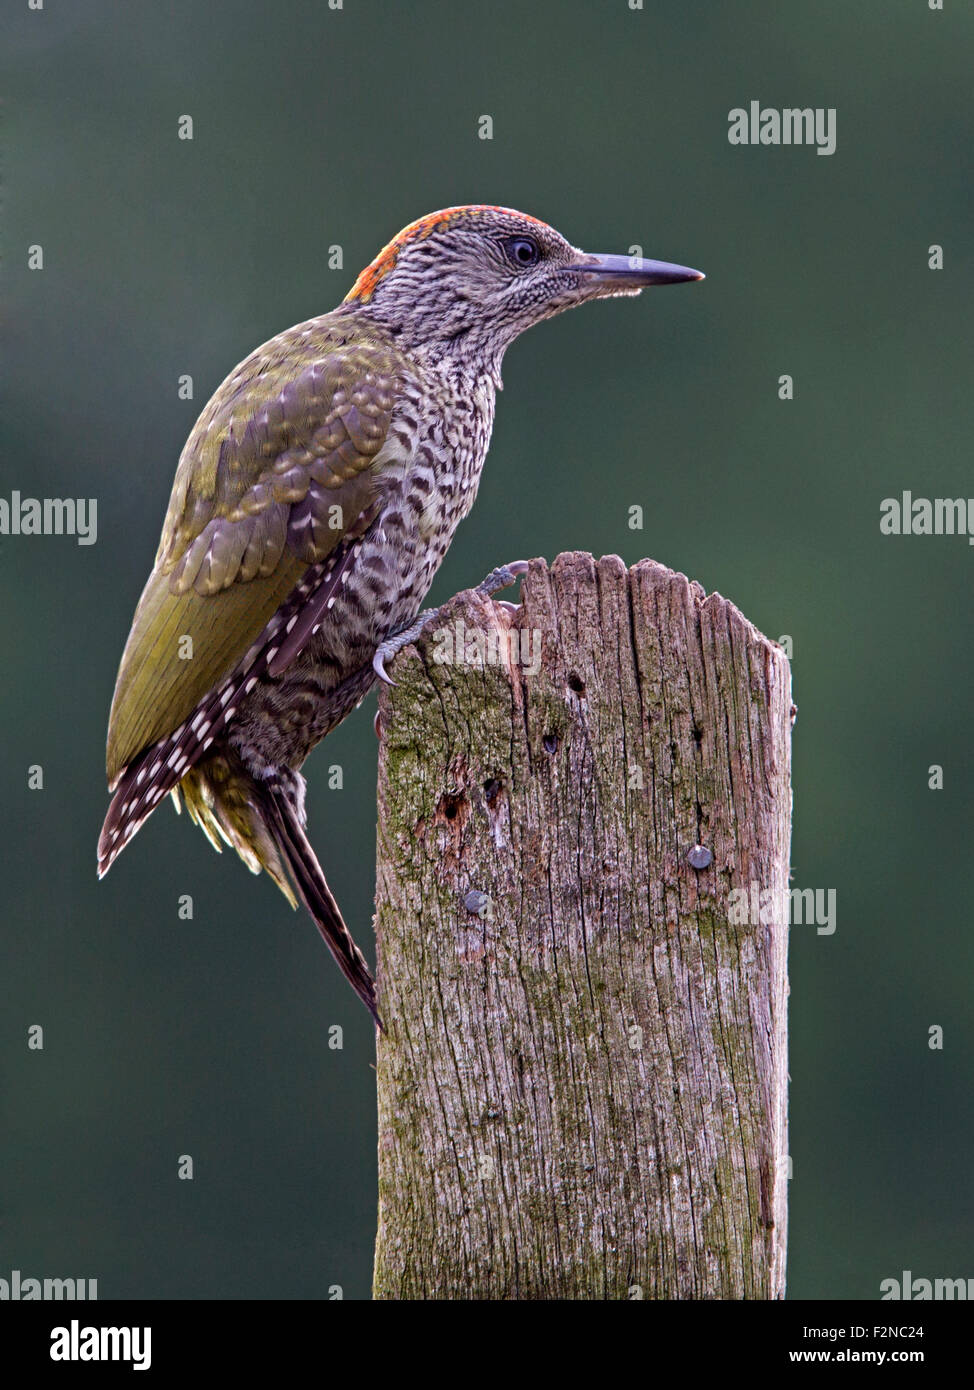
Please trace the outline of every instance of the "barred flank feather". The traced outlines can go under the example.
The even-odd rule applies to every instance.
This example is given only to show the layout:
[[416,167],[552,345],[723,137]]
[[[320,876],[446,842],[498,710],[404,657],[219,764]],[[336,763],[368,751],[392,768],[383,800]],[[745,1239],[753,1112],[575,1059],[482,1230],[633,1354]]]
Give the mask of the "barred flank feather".
[[363,541],[350,539],[341,543],[327,559],[311,567],[228,678],[203,698],[192,713],[173,733],[138,754],[122,772],[111,789],[116,791],[107,814],[98,844],[98,876],[103,878],[115,859],[166,795],[176,787],[191,768],[205,755],[235,714],[238,702],[269,672],[278,673],[282,657],[286,666],[317,630],[357,554]]

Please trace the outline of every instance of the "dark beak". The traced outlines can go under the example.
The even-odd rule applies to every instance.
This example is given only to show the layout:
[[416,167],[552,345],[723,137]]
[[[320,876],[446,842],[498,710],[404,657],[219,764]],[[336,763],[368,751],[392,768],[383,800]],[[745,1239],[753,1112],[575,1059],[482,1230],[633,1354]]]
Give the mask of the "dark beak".
[[576,262],[571,269],[581,272],[591,283],[607,290],[636,290],[646,287],[704,280],[705,276],[698,270],[675,264],[620,255],[589,255],[585,261]]

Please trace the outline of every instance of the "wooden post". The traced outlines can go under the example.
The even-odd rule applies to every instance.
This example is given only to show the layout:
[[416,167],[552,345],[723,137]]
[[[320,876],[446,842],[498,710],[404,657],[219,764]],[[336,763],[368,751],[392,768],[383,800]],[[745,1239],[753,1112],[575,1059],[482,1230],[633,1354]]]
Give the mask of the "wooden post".
[[786,1218],[786,969],[790,824],[791,677],[785,655],[725,600],[648,559],[627,570],[620,558],[568,553],[551,566],[533,560],[515,614],[467,590],[390,667],[398,686],[381,694],[377,907],[380,1007],[388,1031],[378,1037],[379,1217],[374,1290],[376,1298],[617,1299],[782,1297],[784,1289]]

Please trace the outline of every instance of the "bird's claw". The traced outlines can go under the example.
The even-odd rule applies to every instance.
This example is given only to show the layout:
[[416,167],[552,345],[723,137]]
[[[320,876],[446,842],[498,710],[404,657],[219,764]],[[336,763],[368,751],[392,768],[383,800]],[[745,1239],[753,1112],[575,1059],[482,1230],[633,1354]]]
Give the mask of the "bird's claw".
[[379,645],[373,657],[372,665],[375,673],[386,684],[393,687],[397,685],[388,674],[385,668],[385,662],[391,659],[418,637],[429,623],[438,616],[440,609],[434,608],[420,614],[416,621],[409,627],[392,635]]
[[372,666],[374,671],[380,680],[390,686],[394,687],[398,684],[389,677],[385,669],[384,662],[384,656],[380,648],[376,652],[373,658]]
[[[372,666],[377,677],[390,687],[398,685],[387,673],[385,663],[418,637],[429,623],[437,617],[441,610],[434,608],[422,613],[412,625],[400,632],[393,634],[378,646],[373,657]],[[490,597],[501,590],[512,586],[529,569],[529,562],[521,560],[495,568],[477,587],[475,592],[484,597]],[[511,611],[516,611],[517,605],[500,602],[502,606]]]

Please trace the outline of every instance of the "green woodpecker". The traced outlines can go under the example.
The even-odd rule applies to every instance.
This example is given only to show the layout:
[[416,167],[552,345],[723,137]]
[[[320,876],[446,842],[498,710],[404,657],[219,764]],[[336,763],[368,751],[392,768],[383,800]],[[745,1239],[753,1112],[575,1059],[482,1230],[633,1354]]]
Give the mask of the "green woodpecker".
[[[542,221],[505,208],[473,204],[431,213],[403,229],[361,274],[338,309],[287,330],[257,349],[228,376],[201,413],[182,452],[155,562],[137,608],[117,677],[106,747],[111,801],[97,851],[100,877],[167,793],[186,808],[217,848],[225,840],[255,873],[264,868],[292,904],[301,899],[348,980],[378,1021],[374,981],[344,922],[305,832],[305,782],[299,771],[310,750],[360,703],[391,657],[419,631],[418,611],[459,523],[473,505],[487,452],[504,352],[531,325],[591,299],[638,294],[643,287],[703,279],[697,270],[652,260],[583,253]],[[511,583],[520,565],[494,572],[483,592]]]

